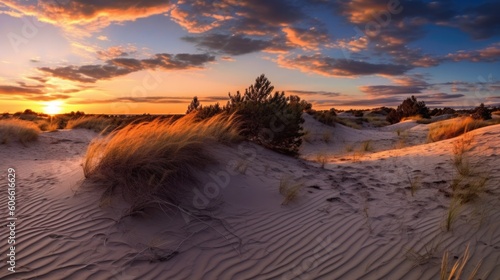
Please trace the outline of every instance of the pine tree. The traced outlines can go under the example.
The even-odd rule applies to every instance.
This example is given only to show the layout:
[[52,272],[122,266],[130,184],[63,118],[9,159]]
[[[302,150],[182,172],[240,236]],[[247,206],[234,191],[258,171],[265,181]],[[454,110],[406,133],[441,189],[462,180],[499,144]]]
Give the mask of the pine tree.
[[200,103],[197,97],[198,96],[194,96],[194,97],[187,109],[186,114],[188,114],[199,109],[201,109]]

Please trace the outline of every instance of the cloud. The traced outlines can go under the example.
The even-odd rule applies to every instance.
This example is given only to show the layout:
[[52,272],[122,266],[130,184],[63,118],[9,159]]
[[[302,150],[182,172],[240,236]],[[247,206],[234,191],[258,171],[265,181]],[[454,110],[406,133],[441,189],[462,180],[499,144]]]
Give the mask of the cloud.
[[313,27],[307,29],[303,28],[292,27],[286,26],[282,30],[286,35],[287,40],[294,45],[306,50],[318,50],[322,47],[328,47],[332,45],[331,40],[326,29]]
[[206,63],[214,61],[216,57],[206,54],[164,54],[157,54],[153,57],[149,59],[117,58],[108,60],[105,64],[57,67],[56,68],[42,67],[37,69],[54,77],[85,83],[94,83],[99,80],[105,80],[143,70],[176,70],[199,69]]
[[202,33],[220,26],[223,22],[232,18],[231,8],[229,4],[222,1],[211,1],[189,0],[185,0],[174,6],[170,12],[170,18],[190,33]]
[[99,39],[97,40],[104,41],[109,41],[108,37],[104,35],[101,35],[95,38]]
[[35,4],[25,1],[5,0],[3,4],[16,12],[37,17],[40,21],[47,22],[63,28],[68,31],[73,31],[84,36],[90,36],[91,33],[99,31],[103,28],[114,22],[132,21],[137,19],[165,13],[171,8],[169,1],[146,0],[138,1],[134,0],[114,1],[58,0],[40,0]]
[[106,49],[97,51],[96,53],[99,59],[103,60],[107,60],[119,57],[123,57],[128,56],[136,52],[138,50],[133,46],[113,46]]
[[349,39],[339,39],[336,43],[337,47],[339,48],[346,49],[352,52],[359,52],[367,49],[369,41],[367,37],[363,36],[364,37],[357,37]]
[[500,43],[494,43],[487,47],[479,50],[466,51],[462,50],[454,53],[448,54],[446,57],[451,60],[458,62],[459,61],[484,62],[495,62],[500,61]]
[[423,95],[419,95],[418,98],[421,99],[442,100],[445,99],[453,99],[460,98],[466,96],[463,94],[452,94],[444,93],[440,92],[442,93],[438,93]]
[[299,21],[304,18],[300,8],[289,1],[283,0],[249,0],[239,1],[229,0],[213,1],[191,0],[184,0],[177,3],[170,12],[170,18],[184,28],[190,33],[201,33],[209,31],[222,26],[225,26],[237,33],[242,32],[248,35],[247,31],[254,30],[262,34],[259,30],[272,29],[276,30],[282,26]]
[[27,94],[43,94],[43,92],[41,89],[37,88],[30,87],[16,86],[0,85],[0,94],[21,94],[19,95]]
[[239,35],[233,35],[235,36],[220,34],[206,34],[198,37],[188,36],[181,38],[185,41],[189,42],[194,43],[201,49],[205,49],[225,54],[234,55],[241,55],[254,52],[258,52],[264,50],[272,45],[270,41],[268,41],[246,37]]
[[418,94],[422,92],[425,88],[426,87],[420,86],[409,86],[387,85],[374,85],[372,86],[360,86],[359,88],[361,91],[370,95],[397,95],[406,94],[404,95]]
[[48,101],[62,99],[66,99],[71,97],[70,95],[61,93],[50,93],[52,94],[47,93],[47,88],[43,85],[28,85],[22,82],[18,82],[19,86],[4,85],[0,85],[0,96],[4,96],[10,99],[14,98],[13,96],[21,99],[35,101]]
[[354,77],[364,75],[386,75],[391,76],[403,74],[412,68],[405,65],[374,63],[345,59],[337,59],[317,54],[315,55],[301,55],[293,57],[280,56],[277,61],[280,66],[287,68],[300,70],[307,73],[312,72],[326,76],[349,77]]
[[331,97],[337,97],[341,95],[342,94],[337,92],[323,91],[318,91],[300,90],[287,90],[286,92],[291,94],[302,95],[321,95]]
[[497,0],[496,2],[489,2],[483,3],[471,8],[469,8],[462,13],[455,16],[449,25],[458,27],[469,34],[475,39],[486,39],[494,36],[500,34],[500,17],[498,17],[498,12],[500,9],[500,4]]
[[395,97],[380,97],[382,98],[362,99],[344,101],[337,103],[336,106],[364,106],[369,107],[392,106],[398,106],[403,100],[399,98]]
[[[67,103],[70,104],[101,104],[118,103],[122,102],[127,103],[144,103],[167,104],[171,104],[175,103],[178,104],[189,103],[192,99],[192,97],[180,96],[149,96],[145,97],[119,97],[110,99],[90,100],[75,100]],[[199,100],[201,102],[210,102],[223,101],[228,100],[227,96],[210,96],[206,97],[200,97]]]

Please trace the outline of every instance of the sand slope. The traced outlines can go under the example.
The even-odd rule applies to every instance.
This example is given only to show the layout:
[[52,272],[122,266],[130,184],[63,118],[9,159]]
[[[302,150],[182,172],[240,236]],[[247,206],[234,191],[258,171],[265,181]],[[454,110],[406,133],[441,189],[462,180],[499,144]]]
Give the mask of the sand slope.
[[[449,233],[443,225],[450,199],[445,194],[455,172],[451,164],[453,139],[425,145],[425,126],[407,123],[403,129],[409,131],[408,142],[396,149],[399,137],[395,131],[400,127],[357,131],[343,126],[327,127],[306,116],[306,127],[315,136],[303,147],[301,159],[289,158],[249,143],[214,147],[213,151],[220,163],[198,176],[203,186],[218,179],[228,183],[209,202],[210,207],[196,217],[183,214],[174,209],[129,216],[120,203],[100,208],[100,192],[79,188],[83,180],[80,162],[88,143],[95,134],[85,130],[64,131],[43,134],[39,142],[25,147],[15,144],[0,147],[1,158],[9,158],[8,167],[15,167],[19,178],[18,209],[18,273],[6,274],[5,262],[0,265],[0,277],[16,279],[316,279],[438,279],[442,254],[447,249],[452,257],[461,254],[470,242],[472,257],[466,272],[482,259],[480,274],[483,279],[496,279],[500,273],[500,207],[498,183],[500,179],[500,131],[498,125],[476,130],[470,157],[477,167],[490,171],[489,192],[465,207]],[[285,206],[281,205],[282,197],[278,192],[279,183],[284,176],[304,185],[297,200]],[[347,152],[344,145],[357,145],[367,140],[373,140],[374,149],[353,156],[353,152]],[[418,178],[420,187],[413,197],[409,189],[408,177]],[[324,169],[314,159],[317,153],[324,153],[328,159]],[[239,171],[226,176],[227,165],[239,167]],[[333,135],[328,144],[321,140],[325,131]],[[6,206],[6,196],[0,196],[0,203]],[[6,254],[6,246],[1,246],[0,253]],[[7,231],[2,227],[0,235],[5,236]]]

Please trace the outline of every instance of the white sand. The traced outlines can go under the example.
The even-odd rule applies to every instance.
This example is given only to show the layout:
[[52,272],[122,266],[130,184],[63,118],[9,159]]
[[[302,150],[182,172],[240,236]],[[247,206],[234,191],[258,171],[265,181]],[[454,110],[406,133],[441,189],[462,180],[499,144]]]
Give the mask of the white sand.
[[[109,207],[99,207],[100,191],[80,187],[84,181],[81,162],[89,141],[97,134],[84,130],[63,131],[43,134],[38,142],[27,145],[13,144],[0,146],[2,181],[6,181],[6,168],[14,167],[18,176],[17,273],[8,275],[5,261],[0,264],[0,278],[15,279],[337,279],[438,279],[443,252],[447,250],[452,258],[461,254],[470,242],[472,256],[465,272],[470,272],[479,261],[483,261],[479,271],[480,279],[498,279],[500,272],[500,207],[498,183],[500,179],[500,131],[498,125],[476,130],[470,157],[476,167],[489,171],[488,193],[466,205],[449,232],[444,229],[444,222],[450,199],[445,196],[455,172],[452,165],[452,139],[426,145],[426,127],[410,121],[380,129],[356,130],[341,126],[328,127],[307,116],[305,126],[313,136],[303,145],[301,159],[290,158],[248,143],[233,147],[223,146],[213,148],[220,164],[199,175],[202,185],[215,181],[209,174],[223,174],[227,164],[240,166],[241,172],[228,176],[228,185],[209,201],[212,208],[203,218],[194,218],[177,211],[150,213],[143,217],[124,216],[124,208],[117,203]],[[283,198],[277,190],[283,175],[305,185],[296,200],[285,206],[281,205]],[[410,192],[408,178],[418,178],[420,187],[413,197]],[[314,161],[319,153],[326,156],[328,162],[324,168]],[[372,140],[373,151],[360,151],[363,141]],[[0,199],[3,214],[7,202],[5,193]],[[326,132],[331,134],[331,140],[326,144],[322,135]],[[5,256],[8,247],[4,244],[0,248],[1,254]],[[241,149],[252,155],[250,159],[241,155]],[[1,227],[0,236],[7,236],[6,227]],[[347,145],[353,145],[353,151],[347,152]]]

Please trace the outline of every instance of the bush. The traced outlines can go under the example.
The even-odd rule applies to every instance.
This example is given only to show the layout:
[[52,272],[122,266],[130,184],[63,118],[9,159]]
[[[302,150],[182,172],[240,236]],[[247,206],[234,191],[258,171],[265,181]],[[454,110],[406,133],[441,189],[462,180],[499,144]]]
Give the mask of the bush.
[[110,196],[116,192],[121,193],[126,201],[130,202],[133,209],[141,209],[151,204],[160,203],[179,205],[190,191],[188,182],[195,182],[194,172],[213,162],[210,145],[217,141],[225,143],[235,141],[239,139],[238,123],[234,117],[221,115],[198,122],[194,114],[190,114],[176,120],[165,120],[157,119],[153,121],[131,124],[104,137],[96,140],[89,145],[84,161],[84,173],[86,178],[103,182],[107,189],[104,194]]
[[35,123],[28,121],[17,119],[5,119],[0,121],[0,144],[5,144],[9,142],[9,140],[16,140],[24,144],[28,142],[35,141],[38,139],[38,136],[41,131]]
[[230,99],[226,107],[227,112],[238,114],[241,118],[243,127],[243,134],[250,140],[282,153],[296,155],[301,144],[303,118],[302,113],[307,107],[308,102],[301,102],[299,96],[294,96],[286,97],[284,92],[276,92],[272,94],[274,88],[269,80],[263,74],[256,79],[255,83],[245,90],[245,94],[241,95],[239,91],[234,95],[229,94]]
[[330,110],[320,111],[314,111],[313,115],[314,119],[315,119],[324,124],[334,126],[336,121],[336,115],[337,115],[334,109],[332,107]]
[[430,118],[429,110],[423,101],[419,101],[413,96],[403,101],[401,105],[399,105],[395,111],[391,111],[387,116],[386,120],[392,124],[399,122],[402,118],[407,117],[418,115],[424,118]]
[[476,107],[473,111],[472,116],[472,118],[477,119],[487,120],[492,119],[492,115],[490,110],[489,109],[485,107],[483,103],[481,103],[480,106]]

